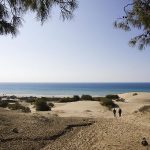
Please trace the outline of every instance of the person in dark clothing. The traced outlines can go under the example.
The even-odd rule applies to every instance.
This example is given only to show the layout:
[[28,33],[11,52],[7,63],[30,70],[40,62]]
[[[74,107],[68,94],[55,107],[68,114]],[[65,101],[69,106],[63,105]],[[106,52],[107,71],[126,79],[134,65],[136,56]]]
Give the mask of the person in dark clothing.
[[119,107],[118,114],[119,112],[119,117],[121,117],[122,113],[121,107],[120,109]]
[[114,107],[113,112],[115,118],[116,116],[116,109]]

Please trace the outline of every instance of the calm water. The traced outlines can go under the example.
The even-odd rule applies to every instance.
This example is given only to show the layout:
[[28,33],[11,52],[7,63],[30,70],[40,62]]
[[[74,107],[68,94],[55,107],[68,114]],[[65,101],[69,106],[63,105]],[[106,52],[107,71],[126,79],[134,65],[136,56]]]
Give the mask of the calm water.
[[15,95],[42,96],[69,96],[76,95],[89,94],[93,96],[103,96],[107,94],[111,94],[129,92],[150,92],[150,83],[0,83],[0,95],[2,94],[6,94],[10,95],[14,94]]

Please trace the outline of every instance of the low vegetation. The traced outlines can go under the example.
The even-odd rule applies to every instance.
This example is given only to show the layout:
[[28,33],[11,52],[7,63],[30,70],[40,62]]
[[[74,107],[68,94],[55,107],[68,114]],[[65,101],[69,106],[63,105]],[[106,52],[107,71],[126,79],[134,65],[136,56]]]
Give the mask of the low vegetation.
[[8,102],[6,101],[0,101],[0,107],[6,108],[8,106]]
[[51,110],[51,106],[50,108],[46,101],[42,99],[38,99],[37,101],[36,99],[35,106],[37,111],[50,111]]
[[20,97],[19,99],[22,101],[24,101],[28,103],[35,103],[35,102],[37,99],[37,97],[29,96],[31,97]]
[[133,97],[134,96],[138,95],[138,93],[133,93]]
[[146,112],[150,112],[150,105],[146,105],[142,107],[139,109],[139,112],[144,112],[142,113]]
[[121,98],[117,99],[114,101],[121,102],[125,102],[125,99]]
[[90,95],[82,95],[81,98],[83,100],[93,100],[92,96]]
[[48,102],[48,106],[52,108],[53,106],[54,108],[54,104],[50,102],[49,104]]
[[68,102],[73,102],[80,101],[81,100],[79,96],[77,95],[72,96],[74,97],[67,97],[59,98],[59,102],[63,103]]
[[77,95],[74,95],[73,98],[74,101],[79,101],[80,99],[81,98]]
[[117,95],[106,95],[105,97],[109,99],[119,99],[119,96]]
[[30,108],[28,107],[23,106],[17,102],[16,103],[10,104],[9,103],[7,107],[12,110],[21,110],[23,112],[27,113],[31,112]]
[[[101,103],[101,104],[109,109],[111,109],[119,106],[111,99],[114,99],[116,101],[120,101],[124,102],[124,99],[119,98],[119,96],[117,95],[106,95],[106,97],[93,97],[90,95],[82,95],[81,97],[77,95],[72,96],[74,97],[62,97],[64,98],[56,97],[42,97],[40,98],[31,96],[29,97],[17,97],[13,96],[11,97],[12,99],[10,100],[6,100],[4,101],[0,100],[0,107],[8,107],[8,105],[10,109],[17,110],[19,109],[25,112],[30,112],[30,109],[20,105],[19,103],[14,100],[13,100],[14,98],[20,100],[20,101],[24,101],[28,103],[34,104],[37,111],[50,111],[52,107],[54,107],[53,101],[54,102],[59,102],[64,103],[69,102],[73,102],[85,100],[92,101],[97,101]],[[16,103],[14,104],[8,104],[10,103]]]
[[60,103],[73,102],[74,102],[73,98],[69,97],[63,97],[65,98],[60,98],[59,101]]
[[106,107],[110,110],[113,108],[119,107],[118,106],[118,105],[114,103],[115,102],[111,99],[109,99],[105,97],[101,97],[100,100],[100,104]]

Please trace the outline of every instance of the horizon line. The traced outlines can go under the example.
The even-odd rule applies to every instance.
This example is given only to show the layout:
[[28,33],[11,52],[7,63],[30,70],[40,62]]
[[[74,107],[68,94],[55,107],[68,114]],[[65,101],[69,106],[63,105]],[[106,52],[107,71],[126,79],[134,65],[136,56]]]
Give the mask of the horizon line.
[[60,83],[65,84],[65,83],[68,84],[79,84],[80,83],[85,84],[96,83],[94,84],[107,83],[150,83],[150,81],[144,81],[142,82],[138,81],[128,82],[130,81],[126,82],[119,82],[121,81],[117,82],[119,81],[113,82],[32,82],[26,81],[28,82],[21,82],[23,81],[19,82],[13,81],[9,82],[5,82],[1,81],[3,82],[0,81],[0,83],[34,83],[32,84],[36,83],[34,84],[38,83],[37,84],[43,83],[48,84],[62,84]]

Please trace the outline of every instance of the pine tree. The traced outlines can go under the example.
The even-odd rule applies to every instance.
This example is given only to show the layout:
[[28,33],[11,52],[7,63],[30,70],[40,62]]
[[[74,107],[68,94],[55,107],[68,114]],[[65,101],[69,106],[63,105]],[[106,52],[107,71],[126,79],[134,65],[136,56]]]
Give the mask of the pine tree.
[[124,6],[124,10],[125,14],[123,17],[117,19],[117,21],[115,21],[114,25],[116,28],[120,28],[126,31],[130,31],[134,29],[132,28],[136,28],[140,30],[141,30],[142,33],[141,34],[134,37],[129,41],[129,45],[133,46],[137,46],[138,44],[138,48],[141,50],[145,48],[145,47],[150,45],[150,0],[133,0],[133,2]]
[[43,24],[48,18],[51,14],[51,10],[53,6],[58,6],[60,10],[60,14],[63,19],[63,20],[72,18],[73,14],[73,12],[77,6],[76,0],[0,0],[0,35],[6,35],[11,34],[14,36],[18,33],[18,29],[22,24],[23,18],[26,12],[27,13],[29,11],[34,12],[36,15],[37,20],[38,20]]

